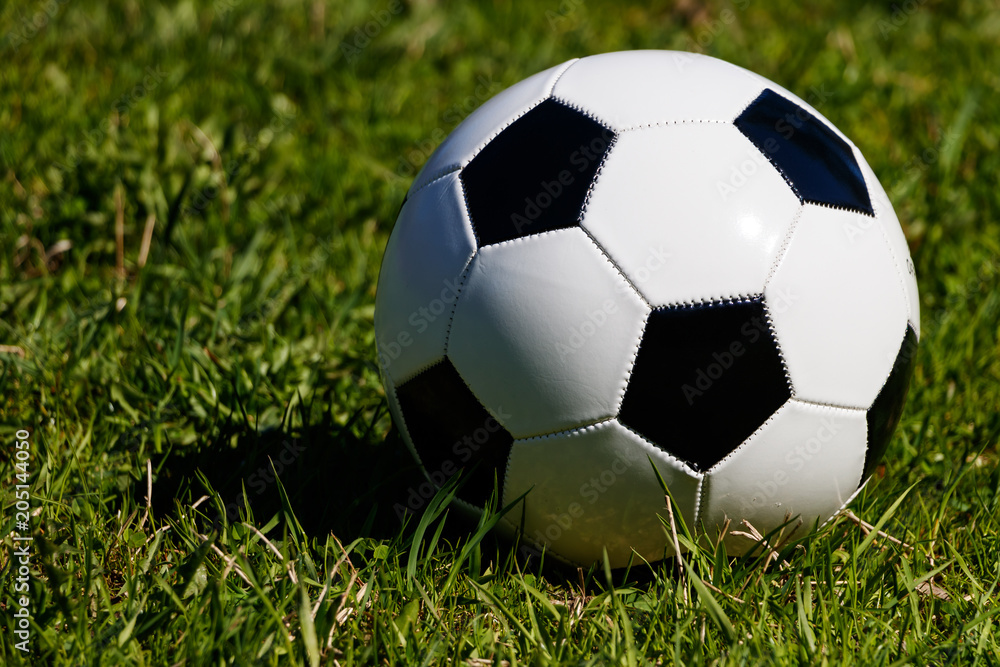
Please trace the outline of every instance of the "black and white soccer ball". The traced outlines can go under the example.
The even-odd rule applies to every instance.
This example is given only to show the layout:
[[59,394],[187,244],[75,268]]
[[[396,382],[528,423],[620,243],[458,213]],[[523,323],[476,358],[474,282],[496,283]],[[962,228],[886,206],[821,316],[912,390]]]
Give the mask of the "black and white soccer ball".
[[[385,252],[376,297],[375,329],[383,381],[393,419],[429,479],[436,486],[464,469],[459,501],[480,509],[497,487],[503,504],[526,494],[504,520],[531,543],[571,563],[600,562],[605,547],[615,568],[636,554],[651,562],[673,553],[662,522],[666,505],[652,460],[688,526],[715,538],[726,524],[746,533],[745,519],[763,535],[790,521],[784,532],[808,530],[832,516],[863,487],[885,450],[904,403],[919,332],[918,291],[906,241],[886,194],[856,146],[804,100],[754,73],[709,57],[665,50],[609,53],[571,61],[530,77],[489,100],[457,127],[430,158],[409,190]],[[746,551],[754,541],[727,533],[723,540],[732,554]]]

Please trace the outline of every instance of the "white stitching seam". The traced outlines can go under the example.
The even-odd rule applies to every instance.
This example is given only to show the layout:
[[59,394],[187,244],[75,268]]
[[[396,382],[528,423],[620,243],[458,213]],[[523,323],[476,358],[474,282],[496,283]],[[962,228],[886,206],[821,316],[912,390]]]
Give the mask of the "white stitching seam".
[[[564,69],[557,73],[552,83],[549,87],[545,95],[530,105],[512,118],[505,124],[499,128],[490,136],[484,141],[477,145],[466,162],[467,164],[491,141],[501,132],[518,119],[536,106],[550,97],[554,88],[555,84],[561,77],[578,59],[574,59],[563,63]],[[432,180],[435,180],[441,176],[451,172],[460,170],[465,166],[460,163],[444,167],[435,174]],[[418,191],[430,183],[423,184],[411,193],[411,195]]]
[[421,184],[418,188],[407,193],[406,197],[408,199],[420,191],[436,182],[457,171],[461,170],[461,165],[451,165],[440,170],[429,180],[425,183]]
[[804,204],[800,204],[784,237],[782,243],[765,279],[763,288],[766,292],[766,289],[788,251],[793,236],[799,225],[804,209]]
[[795,389],[785,357],[778,336],[777,329],[771,316],[770,311],[766,299],[762,298],[761,302],[763,306],[764,314],[765,319],[768,325],[769,331],[779,356],[786,379],[789,390],[790,397],[795,395]]

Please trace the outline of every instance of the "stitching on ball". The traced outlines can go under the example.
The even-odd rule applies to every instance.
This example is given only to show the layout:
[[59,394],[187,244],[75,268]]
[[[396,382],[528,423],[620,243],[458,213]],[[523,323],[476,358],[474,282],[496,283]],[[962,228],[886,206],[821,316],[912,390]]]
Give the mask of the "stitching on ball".
[[468,382],[459,371],[457,367],[455,367],[456,372],[469,392],[476,400],[483,409],[485,409],[492,418],[496,421],[499,426],[509,433],[509,430],[503,424],[491,408],[481,396],[476,393]]
[[717,463],[707,470],[704,474],[708,477],[715,473],[720,466],[748,446],[748,442],[756,436],[761,430],[775,419],[778,415],[786,410],[791,403],[795,403],[833,411],[836,410],[854,413],[865,413],[865,408],[848,407],[838,405],[813,402],[800,399],[793,396],[784,403],[774,412],[769,416],[767,420],[744,440],[737,448],[733,450]]
[[[502,509],[505,505],[506,490],[511,471],[511,462],[514,449],[513,442],[504,463],[504,472],[503,479],[499,481],[502,486],[498,489],[499,497],[499,509]],[[501,517],[501,521],[504,521],[513,528],[515,534],[519,533],[519,528],[510,521],[506,514]],[[521,514],[523,520],[525,512],[525,498],[521,502]]]
[[392,382],[390,377],[389,381],[391,385],[392,398],[398,408],[398,412],[400,421],[400,428],[404,443],[411,454],[415,459],[424,475],[428,480],[430,479],[417,449],[412,442],[406,422],[406,419],[399,402],[395,383]]
[[772,263],[764,282],[764,290],[766,290],[778,268],[787,253],[789,247],[793,236],[799,225],[804,209],[804,205],[800,204],[784,237],[781,245],[775,259]]
[[481,151],[501,133],[523,116],[551,97],[549,95],[545,95],[528,106],[514,116],[506,123],[498,128],[488,137],[477,146],[469,157],[466,164],[470,163]]
[[588,229],[581,224],[579,228],[584,232],[604,257],[611,265],[632,291],[648,308],[652,309],[652,307],[641,292],[640,292],[610,253],[593,235]]
[[472,255],[464,269],[457,285],[457,291],[446,328],[444,344],[442,354],[446,356],[450,341],[450,337],[457,306],[463,292],[466,281],[471,270],[472,265],[479,253],[477,249]]
[[432,178],[407,194],[407,198],[411,197],[423,189],[442,179],[451,174],[461,170],[463,165],[457,164],[440,169]]
[[765,319],[768,325],[769,331],[773,340],[780,359],[788,387],[790,396],[795,396],[795,389],[785,357],[784,353],[781,346],[776,327],[771,316],[769,308],[766,299],[762,299],[762,303]]
[[480,239],[476,227],[471,218],[471,208],[468,199],[468,195],[463,178],[458,177],[458,181],[460,186],[465,215],[468,220],[474,239],[476,249],[473,254],[474,256],[480,247]]
[[519,242],[526,242],[531,239],[554,234],[572,231],[576,227],[559,227],[561,228],[552,229],[504,240],[484,245],[481,249],[497,247],[513,244]]
[[763,300],[763,293],[747,295],[742,294],[714,297],[710,297],[699,300],[677,302],[669,304],[653,307],[653,310],[674,310],[687,308],[724,306],[733,305],[748,304]]
[[582,59],[579,58],[575,58],[564,64],[565,66],[556,76],[549,87],[547,92],[546,97],[552,97],[554,92],[554,88],[566,72],[574,65]]
[[866,412],[868,408],[864,407],[850,406],[809,400],[800,398],[793,395],[790,400],[796,403],[808,406],[812,406],[817,408],[855,412]]
[[[862,181],[865,187],[868,198],[869,204],[872,210],[871,214],[864,212],[860,212],[864,215],[876,218],[876,212],[875,199],[873,195],[872,189],[869,185],[863,169],[861,169],[861,164],[867,164],[859,149],[851,142],[847,141],[848,145],[861,173]],[[872,171],[873,177],[875,172]],[[869,172],[871,170],[869,164]]]
[[[829,517],[822,524],[817,527],[817,531],[823,529],[837,519],[843,511],[866,487],[870,478],[863,480],[859,480],[859,486],[843,504]],[[861,473],[863,475],[863,469]]]
[[618,137],[616,133],[608,144],[606,149],[589,184],[577,219],[579,224],[581,224],[588,208],[595,187],[609,157],[618,141]]
[[698,490],[696,497],[696,503],[694,513],[694,526],[690,528],[693,534],[697,535],[699,524],[703,521],[702,510],[707,504],[706,497],[708,493],[709,479],[709,475],[704,474],[699,481]]
[[545,440],[564,435],[570,437],[574,437],[582,434],[586,432],[596,430],[604,425],[614,421],[614,417],[607,417],[578,426],[519,439],[517,441],[527,443]]
[[473,504],[468,501],[463,499],[456,495],[453,497],[452,502],[456,504],[460,507],[464,507],[469,512],[477,516],[481,516],[484,510],[484,508]]
[[[616,411],[620,412],[629,383],[634,370],[638,354],[650,316],[653,311],[649,311],[643,321],[641,328],[629,360],[628,369],[623,384],[623,388],[620,394],[620,398],[617,402]],[[624,427],[631,431],[631,429],[623,424]]]
[[786,172],[781,168],[771,155],[765,152],[751,139],[736,127],[737,131],[747,139],[754,149],[758,151],[776,170],[792,191],[801,204],[807,203],[806,201]]
[[878,224],[882,237],[888,249],[892,259],[893,271],[897,278],[902,292],[907,314],[907,321],[909,322],[910,315],[914,310],[909,296],[904,277],[901,271],[901,265],[889,239],[888,234],[884,227],[880,218],[876,218],[876,224]]
[[[916,336],[918,326],[910,320],[915,309],[906,286],[906,280],[904,268],[905,264],[899,261],[899,257],[893,248],[888,232],[885,227],[886,219],[881,215],[882,211],[881,206],[877,203],[876,199],[871,199],[872,207],[875,214],[876,222],[879,226],[885,241],[893,258],[894,270],[901,284],[905,301],[907,305],[907,322],[913,329]],[[886,204],[891,210],[891,203],[888,202],[886,194]],[[919,293],[917,297],[919,300]]]
[[[503,131],[521,117],[543,102],[551,97],[555,85],[562,76],[572,65],[576,63],[579,59],[575,59],[564,64],[567,65],[563,71],[558,73],[545,95],[519,112],[507,122],[494,131],[489,137],[476,146],[466,162],[467,165],[470,162],[494,139]],[[458,164],[447,168],[442,174],[435,175],[434,180],[441,176],[451,172],[460,170],[466,165]],[[414,194],[420,189],[431,183],[429,182],[422,185],[410,194]]]
[[706,472],[694,470],[690,465],[648,439],[624,423],[618,422],[620,426],[651,447],[671,461],[677,464],[680,472],[696,479],[700,479],[708,474]]
[[514,534],[517,535],[521,532],[518,527],[513,522],[508,519],[508,515],[504,515],[500,517],[500,523],[504,524],[513,531]]
[[[875,216],[855,207],[845,206],[831,203],[805,199],[802,199],[803,203],[846,212],[850,212],[874,218]],[[869,195],[869,201],[872,201]]]
[[703,473],[706,477],[710,476],[716,472],[725,463],[732,459],[738,453],[748,447],[748,443],[759,433],[771,423],[775,420],[778,415],[786,410],[790,401],[786,401],[776,410],[736,448]]
[[413,379],[422,373],[437,365],[443,361],[443,359],[437,359],[437,360],[418,366],[416,370],[403,376],[399,381],[398,384],[403,384]]
[[553,95],[549,96],[553,101],[577,112],[585,116],[596,123],[600,125],[604,128],[616,134],[610,123],[606,122],[588,110],[575,103],[569,101],[563,98]]
[[746,103],[740,107],[738,107],[738,111],[729,122],[735,126],[736,119],[743,115],[758,98],[763,94],[765,90],[771,90],[776,93],[778,92],[772,90],[767,83],[755,81],[753,83],[759,83],[763,86],[748,99]]
[[617,130],[618,133],[632,132],[653,127],[665,127],[674,125],[689,124],[719,124],[728,125],[733,121],[711,119],[677,119],[679,120],[659,121],[648,123],[642,123],[630,126]]
[[[899,346],[896,352],[896,356],[893,361],[893,368],[895,365],[895,360],[899,355],[906,340],[906,334],[907,330],[912,328],[912,325],[907,321],[903,331],[903,336],[900,340]],[[879,395],[888,383],[889,377],[892,373],[890,368],[890,374],[887,374],[886,377],[881,384],[875,398],[866,410],[870,410],[873,406]],[[913,333],[916,334],[915,328]]]

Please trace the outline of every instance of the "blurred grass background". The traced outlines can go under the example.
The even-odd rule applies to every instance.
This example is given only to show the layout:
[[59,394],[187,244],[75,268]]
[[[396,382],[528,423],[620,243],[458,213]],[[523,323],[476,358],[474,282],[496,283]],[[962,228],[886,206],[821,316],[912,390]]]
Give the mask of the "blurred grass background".
[[[0,10],[0,408],[3,568],[8,593],[0,605],[0,656],[6,664],[280,664],[561,662],[606,664],[639,660],[924,663],[1000,661],[993,625],[1000,553],[997,546],[1000,271],[998,212],[1000,13],[992,3],[964,1],[777,3],[684,0],[631,5],[585,0],[550,2],[157,1],[17,0]],[[434,509],[401,525],[398,508],[420,476],[389,428],[376,366],[371,314],[380,256],[409,182],[440,140],[487,97],[535,72],[576,56],[639,47],[705,52],[758,72],[813,103],[860,147],[892,198],[910,243],[921,290],[923,336],[908,408],[881,470],[852,510],[912,546],[871,539],[844,517],[820,537],[781,554],[791,567],[697,551],[679,576],[670,562],[643,574],[533,570],[503,546]],[[12,634],[14,432],[31,430],[34,543],[32,654],[23,657]],[[906,501],[886,514],[912,484]]]

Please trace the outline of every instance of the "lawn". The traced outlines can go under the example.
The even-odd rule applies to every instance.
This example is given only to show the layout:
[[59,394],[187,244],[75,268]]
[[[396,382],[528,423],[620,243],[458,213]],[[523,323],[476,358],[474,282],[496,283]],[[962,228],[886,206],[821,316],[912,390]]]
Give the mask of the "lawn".
[[[415,0],[166,1],[16,0],[0,8],[0,489],[3,528],[0,663],[57,665],[536,664],[1000,664],[997,618],[1000,581],[1000,224],[1000,13],[986,2],[919,0],[890,4],[681,0],[628,7],[596,0],[474,3]],[[847,512],[807,539],[755,557],[734,558],[703,544],[680,560],[622,570],[570,570],[493,536],[489,516],[474,522],[449,509],[443,492],[415,513],[402,509],[423,478],[391,427],[377,369],[372,317],[380,258],[408,185],[437,143],[484,100],[526,76],[573,57],[634,47],[701,51],[758,72],[810,101],[858,144],[889,193],[909,241],[921,291],[922,337],[907,406],[882,466]]]

